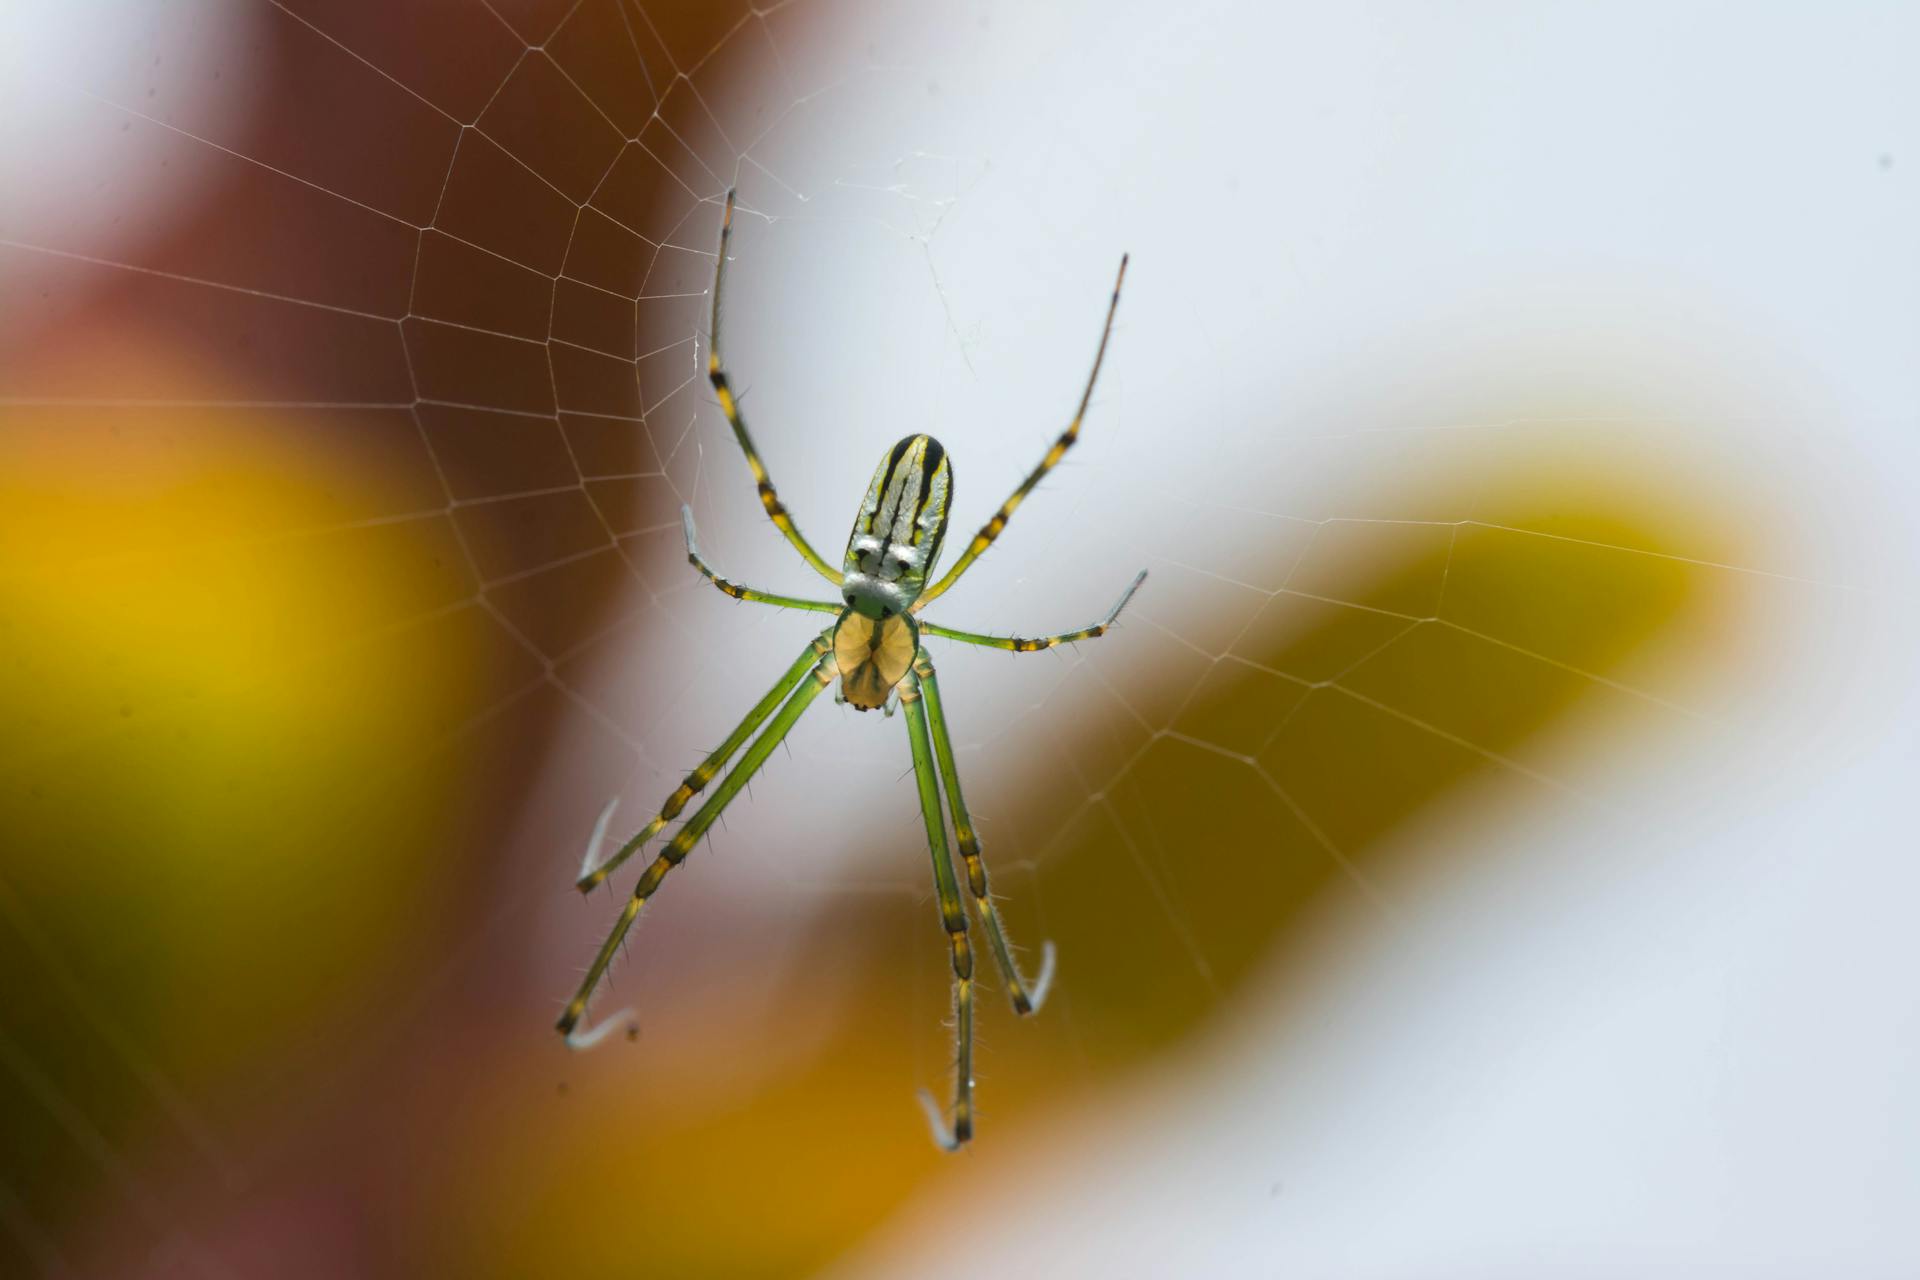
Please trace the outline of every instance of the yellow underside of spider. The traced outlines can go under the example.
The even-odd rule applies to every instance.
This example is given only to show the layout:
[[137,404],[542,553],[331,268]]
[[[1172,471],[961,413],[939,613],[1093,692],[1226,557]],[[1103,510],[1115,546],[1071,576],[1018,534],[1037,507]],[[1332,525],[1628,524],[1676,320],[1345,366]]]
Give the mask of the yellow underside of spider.
[[842,680],[842,691],[848,703],[860,710],[881,709],[891,691],[905,678],[913,660],[917,644],[912,625],[900,614],[876,620],[851,612],[837,626],[834,635],[834,655]]

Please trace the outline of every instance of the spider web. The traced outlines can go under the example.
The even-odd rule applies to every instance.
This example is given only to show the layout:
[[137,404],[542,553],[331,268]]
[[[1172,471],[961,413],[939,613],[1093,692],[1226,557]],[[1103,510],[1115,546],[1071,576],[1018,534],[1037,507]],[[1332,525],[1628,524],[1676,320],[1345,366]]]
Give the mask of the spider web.
[[[1713,280],[1744,280],[1772,222],[1693,252],[1723,201],[1667,147],[1623,148],[1598,115],[1549,92],[1588,166],[1629,190],[1686,188],[1700,225],[1632,224],[1618,190],[1555,188],[1582,166],[1553,163],[1512,189],[1500,169],[1539,139],[1475,108],[1415,119],[1435,81],[1375,59],[1367,23],[1327,19],[1276,59],[1285,90],[1242,70],[1213,82],[1183,152],[1138,85],[1193,82],[1217,44],[1200,22],[1103,23],[1082,12],[940,18],[801,2],[693,15],[617,0],[381,6],[163,5],[31,75],[51,105],[10,140],[44,181],[11,188],[0,233],[9,465],[26,478],[8,571],[29,630],[108,632],[89,673],[63,678],[38,648],[13,703],[30,725],[3,762],[23,825],[84,869],[17,866],[0,885],[9,968],[34,995],[0,1023],[21,1137],[0,1189],[0,1220],[25,1267],[249,1275],[293,1239],[357,1242],[309,1268],[499,1266],[496,1235],[447,1207],[513,1204],[573,1240],[625,1180],[618,1145],[670,1098],[699,1142],[814,1145],[942,1080],[946,982],[899,725],[822,706],[668,889],[600,1010],[629,1004],[643,1051],[563,1061],[528,1050],[613,912],[565,891],[597,816],[616,799],[615,831],[637,825],[806,642],[817,619],[735,605],[684,565],[678,511],[689,504],[715,567],[738,582],[803,595],[820,586],[770,529],[703,377],[713,248],[723,192],[740,187],[726,330],[728,363],[784,501],[830,560],[874,461],[898,435],[930,430],[956,458],[956,529],[982,522],[1072,411],[1121,249],[1136,263],[1083,441],[932,618],[997,633],[1063,631],[1099,617],[1138,567],[1153,576],[1111,638],[1033,659],[936,646],[971,801],[1018,938],[1062,941],[1062,992],[1034,1028],[987,1022],[981,1075],[989,1126],[1038,1126],[1077,1086],[1108,1088],[1288,975],[1327,971],[1344,938],[1415,939],[1441,871],[1567,824],[1607,834],[1623,881],[1646,872],[1687,807],[1774,775],[1812,786],[1837,723],[1879,725],[1908,689],[1886,674],[1910,574],[1883,491],[1818,486],[1814,469],[1865,470],[1806,422],[1912,420],[1912,389],[1869,348],[1838,370],[1781,360],[1811,329],[1736,318],[1647,311],[1666,251]],[[110,856],[168,792],[113,791],[114,763],[194,750],[207,703],[264,686],[272,726],[348,723],[271,772],[236,849],[305,865],[316,804],[289,774],[320,766],[379,856],[233,900],[248,919],[207,965],[269,949],[281,931],[367,929],[360,984],[262,1009],[213,990],[192,1018],[129,978],[169,936],[115,937],[134,904]],[[380,1211],[287,1187],[368,1173],[369,1160],[311,1136],[343,1107],[446,1148],[400,1154]],[[1891,132],[1830,181],[1872,212],[1864,241],[1913,212]],[[422,1100],[471,1067],[475,1097],[534,1117],[498,1140],[527,1166],[500,1172],[462,1103]],[[825,1262],[871,1224],[870,1209],[786,1242],[761,1269]],[[1439,132],[1464,117],[1492,136],[1449,188]],[[308,1022],[356,1043],[282,1087]],[[755,1127],[789,1074],[813,1083],[792,1133]],[[265,593],[256,611],[186,623],[200,591]],[[212,655],[232,671],[171,675],[166,653]],[[338,773],[341,753],[377,741],[375,777]],[[581,1268],[620,1266],[615,1240],[580,1245]],[[1788,133],[1786,165],[1815,163],[1819,138]],[[1729,167],[1778,137],[1738,129]],[[308,925],[278,890],[319,890]],[[119,598],[150,578],[177,594]]]

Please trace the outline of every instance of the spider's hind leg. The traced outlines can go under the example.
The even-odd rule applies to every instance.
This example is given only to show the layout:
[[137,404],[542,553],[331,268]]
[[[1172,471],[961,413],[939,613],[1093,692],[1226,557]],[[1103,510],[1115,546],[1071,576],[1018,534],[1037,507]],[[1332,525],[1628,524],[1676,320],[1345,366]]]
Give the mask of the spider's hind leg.
[[953,566],[937,581],[926,588],[911,607],[916,613],[943,594],[959,579],[973,562],[991,546],[1004,529],[1016,510],[1039,483],[1061,460],[1076,441],[1090,404],[1112,332],[1129,259],[1123,253],[1091,370],[1082,395],[1070,424],[1056,439],[1041,460],[972,539]]
[[763,509],[788,542],[816,572],[837,587],[842,581],[842,575],[819,555],[796,526],[790,513],[780,500],[751,435],[730,382],[721,351],[722,294],[735,205],[735,191],[727,192],[713,282],[707,373],[721,409],[728,420],[754,478]]

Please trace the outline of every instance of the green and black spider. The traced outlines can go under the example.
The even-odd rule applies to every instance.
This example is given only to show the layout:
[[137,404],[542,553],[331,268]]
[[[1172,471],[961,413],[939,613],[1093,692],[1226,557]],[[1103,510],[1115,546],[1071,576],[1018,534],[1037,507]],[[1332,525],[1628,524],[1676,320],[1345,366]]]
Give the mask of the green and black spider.
[[937,890],[941,922],[950,942],[956,1009],[956,1082],[951,1126],[928,1094],[921,1094],[935,1141],[954,1151],[971,1138],[973,961],[967,916],[947,844],[942,790],[965,865],[969,892],[1017,1014],[1039,1010],[1052,980],[1055,952],[1046,942],[1039,974],[1030,984],[1019,972],[989,890],[987,874],[962,793],[934,667],[919,638],[924,634],[1015,652],[1036,651],[1103,635],[1147,576],[1142,569],[1103,620],[1079,630],[1036,638],[998,637],[921,622],[919,611],[950,588],[1000,534],[1015,510],[1076,441],[1107,349],[1128,260],[1123,255],[1090,376],[1072,421],[943,577],[927,585],[946,533],[952,490],[951,462],[940,443],[924,433],[903,438],[881,459],[857,515],[840,570],[833,569],[808,543],[780,501],[738,407],[720,356],[721,294],[735,202],[728,192],[714,277],[709,378],[753,475],[767,515],[806,562],[840,591],[842,603],[798,599],[736,585],[715,573],[699,555],[691,509],[682,509],[688,559],[716,588],[737,599],[837,615],[714,751],[668,797],[655,817],[605,861],[595,863],[598,830],[577,887],[589,892],[677,817],[750,737],[754,739],[715,790],[648,866],[557,1024],[572,1046],[584,1048],[604,1032],[577,1030],[596,986],[645,903],[738,794],[819,694],[839,678],[842,700],[861,710],[882,709],[892,695],[903,708]]

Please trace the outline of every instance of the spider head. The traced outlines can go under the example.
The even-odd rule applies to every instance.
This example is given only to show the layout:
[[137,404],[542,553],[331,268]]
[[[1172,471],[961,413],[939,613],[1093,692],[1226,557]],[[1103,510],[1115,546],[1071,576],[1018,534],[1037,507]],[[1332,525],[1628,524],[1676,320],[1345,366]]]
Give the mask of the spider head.
[[952,485],[951,467],[944,447],[929,435],[919,434],[900,439],[881,459],[856,518],[843,563],[845,603],[864,616],[877,619],[905,612],[924,590],[946,534]]

